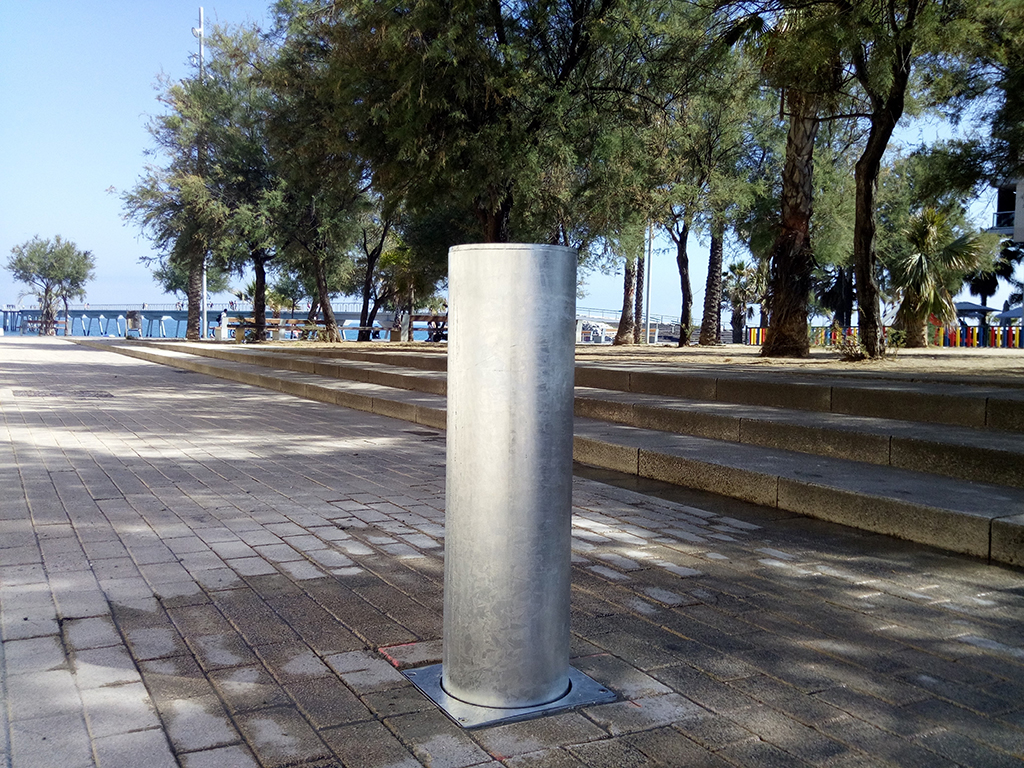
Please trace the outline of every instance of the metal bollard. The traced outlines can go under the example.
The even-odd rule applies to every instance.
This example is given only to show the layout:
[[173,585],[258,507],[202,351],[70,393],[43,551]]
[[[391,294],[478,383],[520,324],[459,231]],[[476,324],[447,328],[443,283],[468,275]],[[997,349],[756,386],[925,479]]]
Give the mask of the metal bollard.
[[576,251],[562,246],[503,245],[465,246],[450,249],[449,282],[451,333],[449,343],[443,686],[450,695],[470,703],[493,707],[534,706],[559,698],[568,691],[569,607]]
[[579,706],[584,695],[615,696],[569,667],[569,633],[576,266],[576,251],[566,247],[516,244],[454,246],[449,252],[449,295],[448,394],[443,657],[439,685],[432,690],[408,673],[447,713],[468,727],[538,714],[550,705]]

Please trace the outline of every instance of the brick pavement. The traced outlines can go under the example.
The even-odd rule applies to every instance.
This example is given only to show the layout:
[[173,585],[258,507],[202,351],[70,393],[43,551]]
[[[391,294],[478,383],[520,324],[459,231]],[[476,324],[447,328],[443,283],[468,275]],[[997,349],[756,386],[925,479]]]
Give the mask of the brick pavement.
[[1021,766],[1024,758],[1024,572],[750,505],[581,468],[574,491],[573,664],[619,693],[620,701],[521,723],[465,733],[445,719],[388,663],[428,663],[440,654],[443,535],[444,434],[371,414],[310,402],[48,339],[0,338],[0,691],[4,700],[0,763],[13,768],[321,766],[508,766],[518,768],[586,766]]

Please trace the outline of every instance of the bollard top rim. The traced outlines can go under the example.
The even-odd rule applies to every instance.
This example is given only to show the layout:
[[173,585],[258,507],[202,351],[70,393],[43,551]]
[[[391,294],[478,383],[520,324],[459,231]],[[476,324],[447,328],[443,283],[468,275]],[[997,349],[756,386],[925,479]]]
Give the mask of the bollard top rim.
[[448,253],[456,252],[473,251],[531,251],[542,250],[577,253],[579,249],[569,246],[547,244],[517,243],[476,243],[451,246]]

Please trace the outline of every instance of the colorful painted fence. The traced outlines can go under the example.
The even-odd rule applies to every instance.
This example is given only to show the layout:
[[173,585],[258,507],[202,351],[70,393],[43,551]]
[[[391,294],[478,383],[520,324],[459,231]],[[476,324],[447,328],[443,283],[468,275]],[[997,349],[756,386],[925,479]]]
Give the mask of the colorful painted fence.
[[[976,326],[960,326],[946,327],[932,326],[929,330],[929,342],[934,346],[976,348],[980,347],[1024,349],[1024,329],[1020,326],[1009,326],[980,328]],[[810,341],[812,346],[827,347],[835,345],[843,338],[855,341],[858,337],[858,328],[810,327]],[[768,329],[759,327],[745,329],[745,344],[759,346],[763,344]],[[886,335],[891,330],[886,327]]]
[[1024,347],[1024,329],[1019,326],[1009,326],[980,328],[975,326],[944,328],[941,334],[941,345],[947,347],[974,347],[1007,348],[1019,349]]

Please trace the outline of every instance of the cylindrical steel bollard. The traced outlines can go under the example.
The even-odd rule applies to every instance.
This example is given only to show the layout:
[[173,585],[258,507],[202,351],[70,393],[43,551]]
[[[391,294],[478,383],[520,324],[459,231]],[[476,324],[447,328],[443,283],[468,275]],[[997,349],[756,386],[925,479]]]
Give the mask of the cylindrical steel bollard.
[[576,250],[566,247],[516,244],[454,246],[449,253],[450,332],[448,354],[446,517],[442,686],[448,695],[473,705],[504,708],[529,707],[557,700],[569,691],[569,632]]

